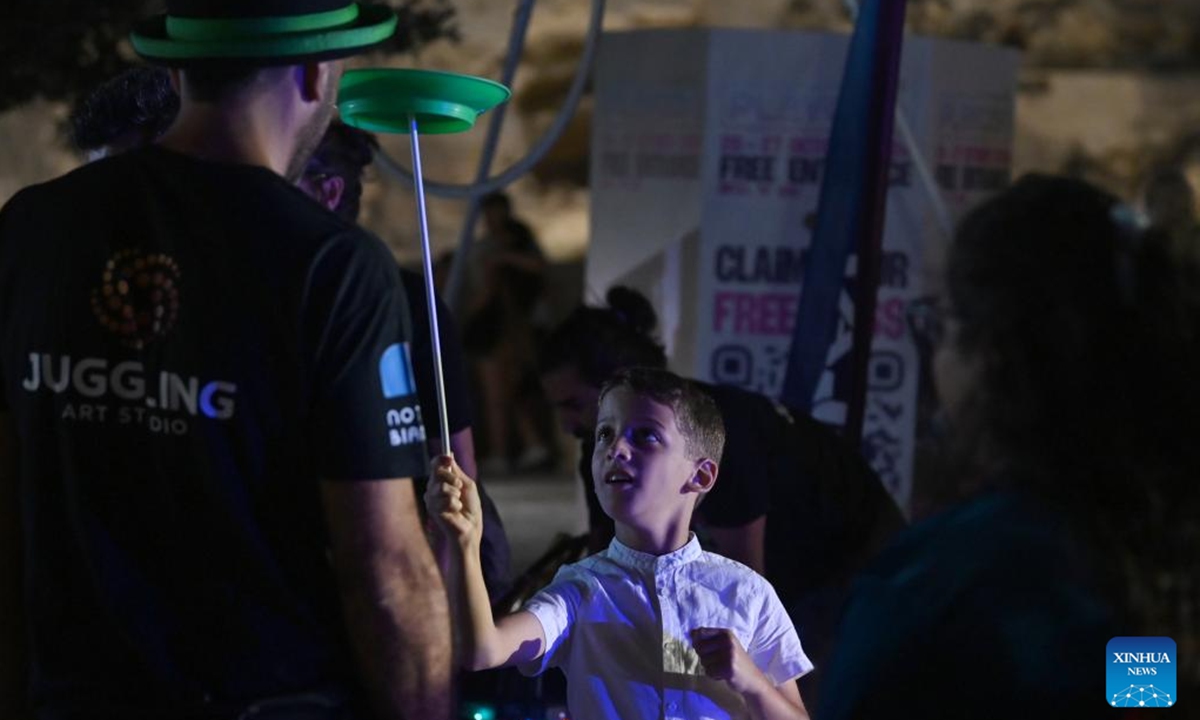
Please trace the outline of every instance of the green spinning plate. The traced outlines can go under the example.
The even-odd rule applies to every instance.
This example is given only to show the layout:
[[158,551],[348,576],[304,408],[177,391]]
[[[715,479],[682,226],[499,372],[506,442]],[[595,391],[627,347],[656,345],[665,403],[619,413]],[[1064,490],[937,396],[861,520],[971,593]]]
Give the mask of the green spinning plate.
[[382,133],[406,133],[410,131],[410,116],[415,116],[419,134],[445,134],[462,132],[471,129],[479,115],[507,100],[511,94],[508,88],[491,80],[463,74],[405,68],[401,69],[367,69],[346,71],[341,79],[337,102],[342,120],[349,125],[368,131]]

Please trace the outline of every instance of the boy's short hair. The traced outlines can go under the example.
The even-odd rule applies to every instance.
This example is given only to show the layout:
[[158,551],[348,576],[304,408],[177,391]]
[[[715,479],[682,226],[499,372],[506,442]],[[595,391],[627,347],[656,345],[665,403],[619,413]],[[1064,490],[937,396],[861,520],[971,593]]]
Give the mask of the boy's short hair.
[[719,462],[725,442],[724,422],[714,400],[695,383],[666,370],[648,367],[633,367],[619,370],[602,386],[598,400],[602,400],[612,390],[623,387],[640,396],[644,396],[672,409],[678,427],[685,440],[685,449],[695,460],[703,457]]

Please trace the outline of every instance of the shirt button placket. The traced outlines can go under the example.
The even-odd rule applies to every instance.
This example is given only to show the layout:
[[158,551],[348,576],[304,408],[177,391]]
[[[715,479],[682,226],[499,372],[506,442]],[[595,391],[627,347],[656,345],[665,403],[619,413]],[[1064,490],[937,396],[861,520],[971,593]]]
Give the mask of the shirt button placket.
[[671,714],[671,703],[666,702],[666,674],[670,661],[670,644],[672,636],[669,614],[670,607],[666,601],[667,594],[666,583],[667,577],[655,571],[654,578],[655,591],[658,601],[659,621],[662,643],[662,651],[660,663],[663,673],[657,689],[662,702],[663,709],[662,713],[665,718]]
[[660,615],[659,619],[665,662],[672,637],[673,623],[669,613],[671,608],[667,602],[667,590],[664,583],[665,578],[656,578],[656,591],[659,601],[659,611]]

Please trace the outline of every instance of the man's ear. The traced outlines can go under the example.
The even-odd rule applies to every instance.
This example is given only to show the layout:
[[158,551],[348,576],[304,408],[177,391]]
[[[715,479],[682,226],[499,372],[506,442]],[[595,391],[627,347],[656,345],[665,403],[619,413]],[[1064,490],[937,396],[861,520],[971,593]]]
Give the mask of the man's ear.
[[179,68],[169,68],[167,69],[169,83],[176,96],[182,96],[181,74]]
[[335,211],[339,205],[345,189],[345,180],[341,176],[335,175],[329,175],[320,179],[316,184],[316,188],[318,195],[316,199],[325,207],[331,211]]
[[694,492],[703,493],[710,491],[715,484],[718,473],[718,465],[716,461],[708,458],[702,458],[697,463],[695,471],[689,482],[689,489]]
[[[307,102],[320,102],[326,100],[321,96],[325,93],[326,85],[325,75],[333,71],[331,63],[309,62],[299,66],[301,98]],[[331,97],[328,102],[334,102]]]

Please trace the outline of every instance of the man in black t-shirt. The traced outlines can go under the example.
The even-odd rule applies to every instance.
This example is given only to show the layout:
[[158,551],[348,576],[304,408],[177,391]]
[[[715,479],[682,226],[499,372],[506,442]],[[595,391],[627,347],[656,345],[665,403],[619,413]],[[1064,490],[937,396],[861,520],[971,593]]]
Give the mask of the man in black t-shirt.
[[[178,98],[162,68],[136,67],[103,84],[78,104],[69,117],[76,149],[92,161],[153,142],[172,122],[178,110]],[[365,170],[379,145],[374,135],[336,120],[330,124],[296,184],[312,198],[348,222],[358,223]],[[459,330],[447,306],[437,299],[443,375],[452,454],[465,473],[477,478],[471,405]],[[424,279],[419,273],[401,267],[400,274],[412,321],[410,352],[418,397],[426,413],[423,417],[429,455],[439,455],[440,431],[434,373],[434,357]],[[496,601],[507,592],[510,581],[510,548],[500,515],[482,480],[478,479],[485,520],[481,556],[488,593]],[[414,477],[417,496],[423,495],[426,476]]]
[[[428,300],[424,276],[402,267],[399,271],[410,308],[413,328],[411,349],[416,387],[422,408],[426,408],[425,429],[431,456],[441,454],[440,433],[434,363],[441,361],[451,450],[457,463],[470,477],[478,478],[469,388],[458,327],[448,307],[435,294],[440,344],[440,357],[435,357],[430,324]],[[372,162],[378,142],[373,134],[335,120],[329,127],[301,176],[297,185],[319,203],[349,222],[358,223],[365,167]],[[477,480],[484,517],[481,559],[486,586],[493,601],[500,599],[509,587],[510,547],[500,515],[482,480]],[[428,477],[415,477],[417,494],[422,497]]]
[[236,11],[257,17],[228,17],[228,3],[176,0],[133,35],[141,55],[178,68],[181,114],[158,144],[101,161],[14,196],[0,214],[0,522],[22,532],[0,548],[1,716],[53,718],[225,718],[287,706],[390,717],[449,718],[450,637],[444,590],[419,523],[410,478],[425,471],[424,430],[410,362],[408,308],[389,253],[377,239],[327,213],[291,185],[329,121],[342,57],[389,36],[396,20],[387,9],[321,0],[296,0],[279,16],[266,4],[237,4]]

